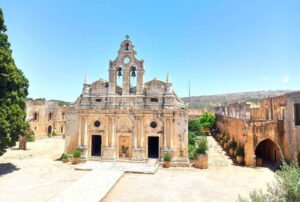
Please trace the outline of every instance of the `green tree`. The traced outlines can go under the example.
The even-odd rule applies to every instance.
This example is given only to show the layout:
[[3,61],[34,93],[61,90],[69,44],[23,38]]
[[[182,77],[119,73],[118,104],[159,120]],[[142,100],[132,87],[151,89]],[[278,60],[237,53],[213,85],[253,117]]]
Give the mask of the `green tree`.
[[198,120],[201,127],[202,128],[212,128],[214,126],[216,118],[215,115],[207,112],[205,112]]
[[188,130],[195,133],[197,135],[199,135],[201,127],[200,123],[198,119],[193,119],[195,120],[189,120],[188,125]]
[[14,61],[12,57],[12,51],[10,48],[10,44],[8,41],[8,37],[5,32],[7,31],[6,27],[4,23],[4,18],[3,13],[1,8],[0,10],[0,155],[3,155],[8,147],[14,146],[18,139],[19,135],[25,135],[28,128],[28,124],[25,120],[26,117],[25,106],[26,108],[25,99],[28,93],[28,80],[24,76],[21,70],[17,68]]

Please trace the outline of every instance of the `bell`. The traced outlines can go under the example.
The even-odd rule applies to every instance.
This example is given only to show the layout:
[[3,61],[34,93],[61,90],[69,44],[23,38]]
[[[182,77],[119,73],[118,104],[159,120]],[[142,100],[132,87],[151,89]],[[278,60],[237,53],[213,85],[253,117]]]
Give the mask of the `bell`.
[[118,77],[121,77],[122,75],[122,73],[119,69],[118,73]]
[[131,77],[136,77],[136,74],[134,70],[133,72],[132,70]]
[[122,68],[120,66],[118,69],[118,77],[121,77],[122,75]]

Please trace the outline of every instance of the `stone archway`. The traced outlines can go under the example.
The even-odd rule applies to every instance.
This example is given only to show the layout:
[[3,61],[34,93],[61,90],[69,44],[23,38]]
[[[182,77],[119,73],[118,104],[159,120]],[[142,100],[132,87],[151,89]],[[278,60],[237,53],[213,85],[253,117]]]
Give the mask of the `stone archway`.
[[282,162],[283,158],[281,150],[278,145],[271,140],[270,139],[266,139],[262,141],[256,146],[255,152],[257,163],[258,166],[262,166],[267,167],[274,169],[276,169]]

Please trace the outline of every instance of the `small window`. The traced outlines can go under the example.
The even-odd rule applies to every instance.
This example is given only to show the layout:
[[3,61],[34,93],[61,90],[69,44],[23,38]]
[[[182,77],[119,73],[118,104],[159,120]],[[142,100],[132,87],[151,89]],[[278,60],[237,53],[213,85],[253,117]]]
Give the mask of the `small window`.
[[103,100],[99,98],[98,99],[97,97],[96,102],[101,102]]
[[64,129],[62,125],[61,127],[61,133],[63,133],[63,129]]
[[157,123],[154,121],[153,120],[150,124],[151,129],[152,128],[156,128],[157,127]]
[[294,105],[295,111],[295,125],[300,126],[300,104],[296,104]]
[[158,98],[151,98],[151,100],[150,98],[151,102],[158,102]]
[[52,120],[53,116],[52,118],[53,115],[52,112],[48,114],[48,121]]
[[65,120],[65,112],[62,112],[62,120]]
[[283,108],[281,108],[280,113],[280,120],[284,120],[285,118],[285,109]]
[[94,122],[94,126],[97,127],[99,127],[101,124],[101,122],[97,120],[97,121]]
[[35,112],[33,116],[33,120],[36,121],[38,121],[39,116],[38,112]]

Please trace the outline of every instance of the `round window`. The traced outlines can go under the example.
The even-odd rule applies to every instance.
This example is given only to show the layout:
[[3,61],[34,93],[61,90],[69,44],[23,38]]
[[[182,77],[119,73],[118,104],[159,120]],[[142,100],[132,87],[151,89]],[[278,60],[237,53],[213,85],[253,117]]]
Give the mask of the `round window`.
[[97,121],[94,122],[94,126],[97,127],[99,127],[101,124],[101,122],[97,120]]
[[130,62],[130,58],[129,57],[125,57],[123,60],[124,65],[125,64],[128,64]]
[[150,124],[151,128],[156,128],[157,127],[157,123],[154,121],[153,120]]

